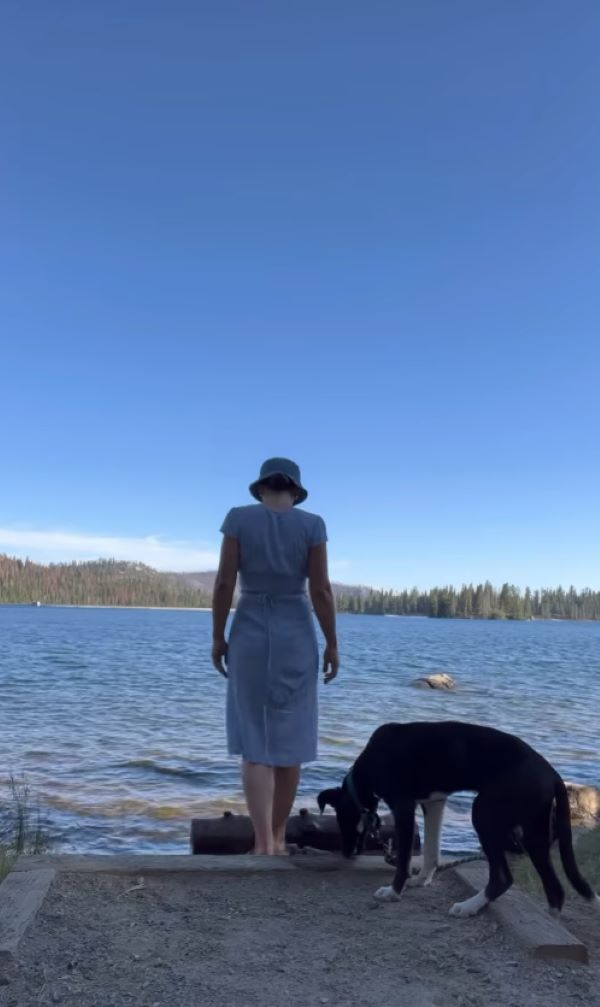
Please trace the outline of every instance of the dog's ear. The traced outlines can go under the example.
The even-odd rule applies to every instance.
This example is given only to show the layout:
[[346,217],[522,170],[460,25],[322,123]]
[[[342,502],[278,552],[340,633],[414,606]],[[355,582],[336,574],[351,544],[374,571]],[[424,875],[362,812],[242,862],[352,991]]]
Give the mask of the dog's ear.
[[322,814],[326,806],[329,805],[337,811],[337,807],[341,793],[341,789],[340,787],[324,790],[319,794],[317,799],[319,808],[321,813]]

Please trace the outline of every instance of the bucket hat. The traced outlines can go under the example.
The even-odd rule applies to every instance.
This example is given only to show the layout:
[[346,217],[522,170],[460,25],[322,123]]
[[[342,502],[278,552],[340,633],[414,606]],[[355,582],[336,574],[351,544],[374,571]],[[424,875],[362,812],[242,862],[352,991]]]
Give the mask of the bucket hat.
[[291,460],[286,458],[277,457],[266,460],[261,466],[259,477],[248,487],[251,494],[255,499],[260,500],[259,490],[260,484],[263,480],[275,475],[282,475],[289,479],[297,489],[298,493],[295,504],[302,503],[308,496],[306,489],[302,486],[299,466]]

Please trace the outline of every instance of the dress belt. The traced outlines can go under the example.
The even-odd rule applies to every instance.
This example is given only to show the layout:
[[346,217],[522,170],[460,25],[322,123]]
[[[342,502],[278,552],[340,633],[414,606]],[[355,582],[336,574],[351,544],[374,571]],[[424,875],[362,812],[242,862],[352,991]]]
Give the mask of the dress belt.
[[243,590],[240,596],[252,598],[263,601],[266,604],[272,605],[279,600],[308,599],[308,595],[306,591],[274,593],[255,591]]

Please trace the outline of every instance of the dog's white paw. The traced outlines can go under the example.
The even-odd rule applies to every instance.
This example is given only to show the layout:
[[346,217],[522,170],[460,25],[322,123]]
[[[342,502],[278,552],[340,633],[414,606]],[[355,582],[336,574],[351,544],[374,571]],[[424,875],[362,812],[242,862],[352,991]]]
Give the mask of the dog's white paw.
[[450,915],[460,918],[465,918],[477,915],[483,908],[488,905],[488,900],[483,891],[478,893],[474,896],[462,902],[456,903],[449,910]]
[[449,914],[458,918],[467,918],[475,915],[479,912],[479,908],[472,908],[468,905],[471,900],[466,900],[466,901],[453,904],[449,910]]
[[378,889],[374,894],[374,898],[380,901],[384,901],[388,902],[399,901],[400,896],[391,885],[389,886],[384,886]]

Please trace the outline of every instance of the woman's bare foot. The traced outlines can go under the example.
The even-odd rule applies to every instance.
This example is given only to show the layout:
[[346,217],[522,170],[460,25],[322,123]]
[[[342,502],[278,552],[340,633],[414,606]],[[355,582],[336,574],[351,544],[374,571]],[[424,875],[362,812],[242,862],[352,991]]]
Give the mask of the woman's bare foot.
[[261,856],[273,856],[288,855],[289,851],[287,845],[285,843],[278,842],[274,842],[272,846],[266,847],[255,847],[249,851],[248,851],[250,855]]
[[273,835],[273,847],[275,855],[286,855],[289,853],[286,842],[285,830],[285,822],[281,828],[274,830]]

